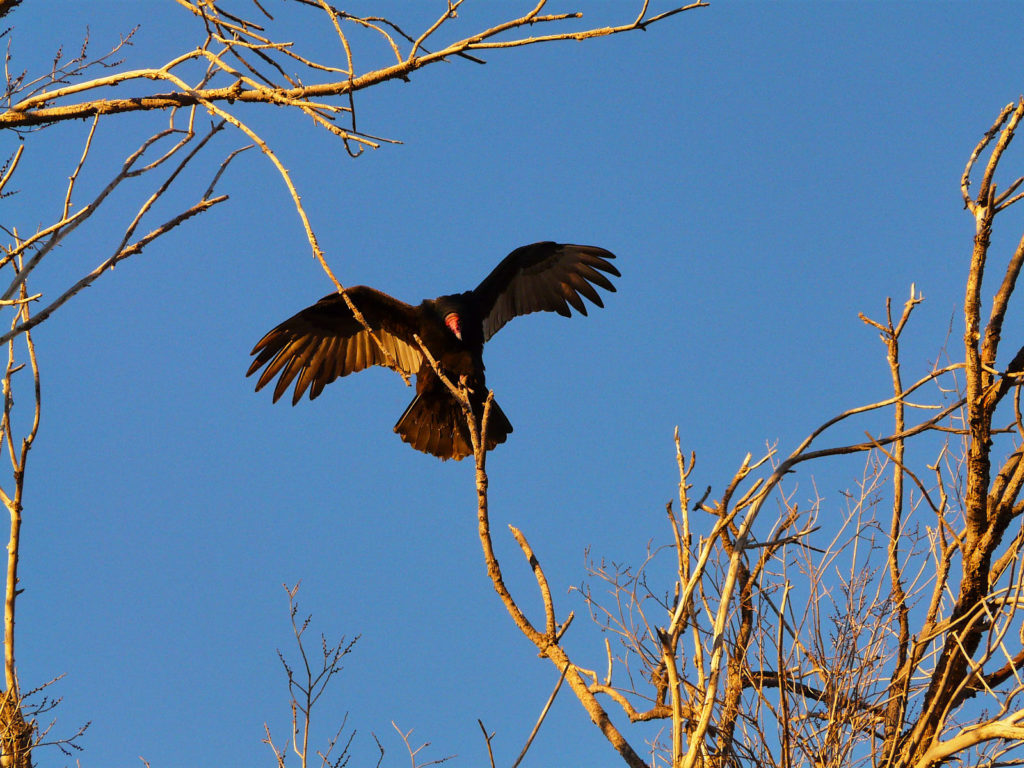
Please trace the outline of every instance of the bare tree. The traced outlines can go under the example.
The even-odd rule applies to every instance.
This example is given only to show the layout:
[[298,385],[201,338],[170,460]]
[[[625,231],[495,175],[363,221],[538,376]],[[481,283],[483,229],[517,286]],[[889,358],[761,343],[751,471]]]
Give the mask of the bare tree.
[[[404,79],[426,66],[456,59],[479,64],[492,51],[565,40],[581,41],[643,29],[687,10],[707,6],[702,0],[650,14],[646,0],[625,11],[620,25],[580,29],[580,12],[547,13],[541,0],[521,14],[467,33],[455,22],[464,0],[444,1],[434,21],[411,33],[400,20],[350,14],[323,0],[293,0],[281,11],[289,18],[302,15],[305,27],[326,26],[338,43],[334,51],[307,50],[303,40],[294,41],[275,31],[279,22],[259,0],[240,0],[231,7],[220,0],[178,0],[184,26],[192,23],[195,34],[171,60],[129,70],[121,59],[135,32],[129,32],[99,56],[88,37],[73,56],[59,50],[49,70],[39,73],[20,72],[8,47],[5,93],[0,125],[23,140],[0,170],[0,195],[10,194],[9,185],[37,133],[70,121],[87,121],[74,155],[67,158],[68,182],[59,186],[46,224],[21,226],[14,222],[0,223],[6,236],[0,268],[9,277],[0,286],[0,311],[8,316],[0,340],[8,345],[8,362],[3,379],[4,407],[0,433],[12,466],[11,482],[0,493],[11,519],[4,613],[5,688],[0,706],[0,765],[30,766],[32,749],[47,742],[74,749],[76,736],[51,739],[35,719],[54,705],[45,695],[33,703],[18,681],[15,659],[15,609],[19,593],[18,566],[25,499],[23,493],[28,456],[41,422],[40,378],[31,333],[75,296],[122,262],[229,198],[217,191],[230,164],[249,146],[258,147],[289,192],[312,252],[339,292],[345,293],[323,254],[294,183],[272,147],[253,127],[253,110],[263,106],[280,107],[336,137],[353,158],[391,141],[371,134],[357,124],[355,94],[390,80]],[[92,268],[67,278],[58,290],[33,294],[27,286],[59,245],[75,242],[88,254],[96,254],[108,230],[90,226],[97,210],[111,208],[114,190],[134,192],[138,203],[120,232],[105,245]],[[96,133],[131,113],[149,113],[156,121],[150,135],[136,146],[126,146],[120,168],[97,167],[92,148]],[[155,214],[170,188],[196,185],[191,202],[158,221]],[[213,137],[230,129],[240,133],[246,146],[225,152],[212,164],[203,157],[214,150]],[[18,415],[16,391],[32,392],[26,425]],[[27,9],[15,0],[0,3],[0,18]],[[372,52],[366,64],[355,56],[354,37]],[[85,176],[101,191],[84,200],[80,191]],[[194,180],[199,165],[214,168],[200,183]],[[304,765],[310,753],[305,745],[300,754]],[[301,684],[289,677],[293,695]],[[316,681],[305,681],[307,695]]]
[[[884,320],[861,319],[881,335],[892,382],[892,394],[829,418],[787,455],[771,447],[756,460],[749,454],[716,495],[711,485],[694,499],[696,456],[677,447],[679,499],[667,507],[668,542],[649,549],[635,568],[589,559],[590,580],[579,589],[586,608],[605,636],[606,657],[586,665],[571,657],[563,641],[575,614],[559,617],[545,573],[522,531],[510,529],[535,575],[545,626],[536,626],[506,587],[493,547],[487,500],[486,454],[479,439],[489,414],[477,426],[463,398],[474,435],[480,537],[490,580],[518,630],[551,662],[610,745],[629,766],[903,766],[1024,764],[1024,523],[1021,392],[1024,375],[1024,338],[1013,339],[1010,353],[998,354],[1010,303],[1024,260],[1024,236],[1008,258],[989,253],[994,219],[1023,198],[1019,176],[999,190],[994,179],[1024,114],[1023,101],[1006,106],[970,155],[961,182],[964,203],[977,225],[966,276],[964,359],[923,372],[912,384],[904,383],[899,343],[922,296],[913,285],[898,317],[887,300]],[[862,472],[843,510],[835,510],[815,494],[803,510],[797,505],[794,480],[840,457],[861,462]],[[885,409],[892,415],[891,431],[853,443],[819,447],[834,427]],[[648,722],[664,722],[669,735],[649,738],[649,762],[639,745]],[[982,294],[986,271],[997,274],[994,297],[983,319]]]

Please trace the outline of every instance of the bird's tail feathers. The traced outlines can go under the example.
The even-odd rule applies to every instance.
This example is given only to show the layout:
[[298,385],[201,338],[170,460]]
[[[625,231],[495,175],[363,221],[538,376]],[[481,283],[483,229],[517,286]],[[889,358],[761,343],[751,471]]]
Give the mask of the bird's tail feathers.
[[[394,430],[402,439],[416,449],[436,456],[444,460],[451,458],[459,460],[473,453],[471,436],[465,415],[459,403],[448,392],[424,391],[416,396],[396,423]],[[488,421],[486,444],[487,450],[493,449],[497,444],[505,442],[512,426],[497,402],[492,400]],[[479,420],[484,412],[482,401],[475,409]]]

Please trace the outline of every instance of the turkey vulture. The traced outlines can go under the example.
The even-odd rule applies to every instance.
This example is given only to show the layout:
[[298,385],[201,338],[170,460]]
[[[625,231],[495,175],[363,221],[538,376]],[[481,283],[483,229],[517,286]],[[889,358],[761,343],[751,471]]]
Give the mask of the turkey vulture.
[[[316,398],[329,382],[372,365],[393,365],[409,375],[416,374],[416,395],[393,429],[415,449],[446,459],[460,459],[473,453],[469,429],[460,405],[434,371],[413,337],[418,335],[448,378],[466,386],[477,420],[481,418],[487,393],[482,356],[483,344],[512,318],[545,309],[569,317],[571,306],[586,316],[587,310],[581,295],[601,308],[602,300],[594,286],[616,291],[606,274],[621,275],[609,261],[615,255],[599,247],[541,242],[514,249],[473,291],[439,297],[413,306],[364,285],[345,290],[389,355],[391,362],[356,319],[342,296],[334,292],[270,330],[255,346],[251,354],[255,356],[247,376],[266,366],[256,384],[257,392],[278,376],[272,399],[275,403],[294,381],[293,406],[308,388],[310,400]],[[497,403],[492,401],[486,438],[488,451],[504,441],[513,428]]]

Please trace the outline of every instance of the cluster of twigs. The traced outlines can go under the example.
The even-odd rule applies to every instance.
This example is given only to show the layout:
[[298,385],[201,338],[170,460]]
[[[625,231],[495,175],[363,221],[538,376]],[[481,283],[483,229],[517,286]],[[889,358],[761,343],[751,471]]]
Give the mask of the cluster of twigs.
[[[301,663],[297,665],[289,663],[282,652],[278,649],[278,657],[286,674],[290,705],[291,723],[287,742],[274,743],[269,726],[265,724],[265,743],[271,748],[278,768],[284,768],[289,751],[295,755],[303,768],[315,763],[325,768],[344,768],[351,756],[350,749],[356,731],[351,731],[337,755],[333,754],[343,735],[348,716],[344,715],[336,732],[324,748],[314,752],[310,744],[313,708],[324,694],[334,677],[342,671],[342,661],[353,649],[359,637],[348,641],[343,637],[336,643],[329,645],[325,636],[321,634],[320,659],[311,659],[305,646],[304,636],[311,622],[310,616],[298,621],[298,604],[296,598],[299,588],[298,584],[292,587],[284,586],[288,596],[291,625]],[[286,745],[289,741],[291,750]]]
[[[991,766],[1017,764],[1024,742],[1024,500],[1024,426],[1020,406],[1024,345],[997,364],[1003,325],[1024,259],[1024,237],[1008,260],[985,323],[981,298],[994,218],[1023,197],[1020,177],[1000,193],[992,180],[1024,114],[1024,100],[1007,106],[969,158],[962,185],[965,204],[978,222],[967,280],[965,362],[937,367],[907,387],[901,374],[900,339],[923,296],[913,287],[897,319],[888,301],[883,322],[861,317],[883,339],[893,396],[846,411],[822,424],[784,459],[772,448],[755,462],[749,454],[715,500],[709,487],[695,502],[690,495],[696,455],[677,451],[680,480],[678,508],[668,507],[671,543],[649,551],[639,568],[590,561],[590,574],[603,589],[581,591],[592,618],[607,635],[604,675],[573,661],[561,641],[574,615],[560,622],[543,569],[523,533],[511,531],[533,570],[545,616],[544,629],[534,626],[506,587],[491,542],[484,450],[475,436],[479,531],[489,575],[514,624],[561,673],[585,710],[623,760],[634,768],[648,765],[630,739],[613,721],[612,704],[630,722],[667,721],[671,738],[654,740],[652,762],[679,768],[698,766],[929,766],[952,761]],[[867,457],[863,479],[844,513],[837,514],[816,497],[801,511],[782,480],[809,462],[858,453]],[[835,447],[816,448],[831,427],[888,408],[894,424],[889,434]],[[674,576],[655,587],[660,556],[674,554]],[[935,458],[920,470],[906,459],[909,444]],[[977,193],[968,193],[981,155],[990,147]],[[823,543],[820,524],[825,515],[839,523]],[[779,513],[764,522],[765,505],[774,498]],[[1007,427],[995,427],[996,414],[1006,412]],[[924,414],[912,422],[907,411]]]

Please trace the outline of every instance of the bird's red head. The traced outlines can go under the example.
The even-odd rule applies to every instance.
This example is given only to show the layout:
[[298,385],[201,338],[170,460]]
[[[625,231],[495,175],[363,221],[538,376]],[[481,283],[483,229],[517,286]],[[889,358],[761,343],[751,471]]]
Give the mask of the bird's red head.
[[451,312],[444,316],[444,323],[459,340],[462,341],[461,324],[459,315],[455,312]]

